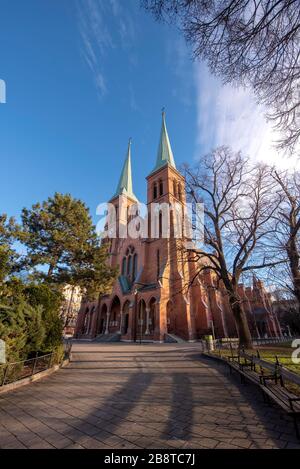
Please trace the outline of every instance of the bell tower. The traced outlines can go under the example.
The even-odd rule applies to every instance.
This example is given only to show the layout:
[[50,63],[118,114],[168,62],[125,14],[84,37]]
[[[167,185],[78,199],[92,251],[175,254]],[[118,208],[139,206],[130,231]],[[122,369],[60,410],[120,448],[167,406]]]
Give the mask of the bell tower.
[[185,188],[185,179],[177,169],[173,154],[167,129],[165,112],[163,110],[161,130],[155,167],[147,178],[147,188],[148,224],[149,237],[147,243],[147,263],[145,271],[146,281],[150,283],[157,283],[160,293],[159,318],[160,334],[167,332],[184,336],[186,330],[190,331],[186,339],[192,339],[193,335],[190,314],[189,299],[185,296],[184,289],[189,283],[188,265],[184,261],[184,249],[183,245],[184,239],[183,225],[184,221],[184,207],[186,203]]
[[[115,193],[109,202],[114,206],[115,210],[116,234],[115,238],[111,239],[110,250],[111,254],[117,254],[125,236],[126,239],[128,215],[128,207],[139,202],[133,191],[131,161],[131,139],[129,139],[127,151],[124,163],[116,191]],[[115,262],[116,256],[110,256],[111,262],[111,267],[116,267]],[[124,236],[121,234],[123,230]]]
[[156,165],[150,174],[147,178],[148,185],[147,198],[147,203],[158,203],[169,202],[167,203],[177,202],[184,203],[185,196],[184,189],[184,177],[177,170],[166,126],[165,112],[163,110],[162,115],[162,123],[158,150],[157,154]]

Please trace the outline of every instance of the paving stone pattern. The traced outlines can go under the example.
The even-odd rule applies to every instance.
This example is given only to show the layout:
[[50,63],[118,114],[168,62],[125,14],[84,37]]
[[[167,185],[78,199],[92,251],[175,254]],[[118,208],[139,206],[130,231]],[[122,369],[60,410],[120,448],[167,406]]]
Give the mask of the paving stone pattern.
[[292,420],[276,408],[264,403],[260,392],[253,385],[241,385],[237,376],[231,376],[224,366],[214,361],[201,357],[197,344],[110,344],[76,343],[73,347],[72,361],[69,365],[49,377],[0,396],[0,448],[86,448],[125,449],[225,448],[300,448],[300,443],[295,436]]

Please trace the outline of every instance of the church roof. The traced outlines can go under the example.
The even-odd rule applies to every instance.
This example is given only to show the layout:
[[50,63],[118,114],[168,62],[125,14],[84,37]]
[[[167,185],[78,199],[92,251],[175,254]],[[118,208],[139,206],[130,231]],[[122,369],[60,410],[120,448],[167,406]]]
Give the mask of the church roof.
[[120,195],[125,195],[135,200],[137,200],[137,199],[133,192],[132,183],[131,159],[131,140],[130,138],[128,145],[127,153],[118,184],[116,191],[113,197],[114,198]]
[[171,166],[176,169],[173,153],[171,147],[169,138],[167,130],[165,117],[165,113],[163,110],[162,117],[162,124],[159,144],[157,156],[156,165],[152,172],[153,172],[169,164]]

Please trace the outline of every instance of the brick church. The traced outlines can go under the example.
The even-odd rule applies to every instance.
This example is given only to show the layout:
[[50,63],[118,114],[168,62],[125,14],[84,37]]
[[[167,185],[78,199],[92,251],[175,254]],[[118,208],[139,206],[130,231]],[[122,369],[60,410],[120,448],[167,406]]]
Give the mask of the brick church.
[[[157,236],[122,237],[118,229],[116,237],[106,239],[110,254],[109,261],[111,266],[118,267],[119,275],[113,286],[111,293],[101,297],[99,302],[91,302],[83,301],[78,316],[75,333],[76,338],[91,339],[99,337],[130,341],[143,340],[163,342],[179,338],[193,342],[207,334],[211,334],[218,338],[237,337],[235,322],[229,306],[227,296],[222,286],[218,286],[215,278],[209,270],[194,279],[197,268],[194,262],[190,262],[189,255],[182,250],[183,239],[174,238],[174,216],[171,210],[170,223],[170,235],[166,237],[161,236],[161,219],[159,215]],[[164,112],[156,163],[151,173],[146,177],[147,185],[147,204],[148,210],[147,223],[151,224],[150,204],[155,203],[182,206],[186,203],[184,176],[177,170],[168,135]],[[262,282],[254,278],[252,287],[239,286],[240,292],[252,337],[280,336],[281,332],[278,320],[272,309],[270,294],[265,289]],[[131,146],[129,142],[125,161],[116,192],[110,200],[116,210],[117,226],[125,227],[130,219],[127,214],[135,211],[137,199],[133,191],[131,168]]]

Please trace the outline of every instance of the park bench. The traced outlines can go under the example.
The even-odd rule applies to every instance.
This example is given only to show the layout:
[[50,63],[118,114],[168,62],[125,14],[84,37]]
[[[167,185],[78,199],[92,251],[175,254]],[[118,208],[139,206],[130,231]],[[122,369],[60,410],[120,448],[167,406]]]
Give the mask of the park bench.
[[277,356],[274,365],[273,372],[266,374],[262,365],[261,365],[261,374],[260,376],[261,388],[265,397],[267,401],[273,401],[277,405],[284,411],[293,418],[296,434],[300,440],[300,435],[298,423],[298,419],[300,415],[300,397],[298,397],[288,390],[285,385],[284,380],[282,373],[282,369]]
[[[274,364],[261,359],[258,351],[256,356],[247,354],[243,349],[236,354],[234,354],[232,350],[231,356],[227,357],[227,361],[231,374],[233,370],[239,373],[242,382],[244,385],[247,380],[258,386],[262,392],[265,402],[273,402],[279,406],[284,411],[293,418],[297,438],[300,438],[300,435],[298,423],[298,418],[300,414],[300,398],[295,395],[286,388],[284,383],[283,368],[281,365],[277,356]],[[289,378],[291,374],[288,370],[284,370],[284,372]],[[257,371],[257,366],[259,366],[260,372]]]
[[240,375],[241,383],[245,384],[246,380],[250,381],[258,386],[260,383],[260,377],[256,371],[256,365],[253,356],[248,356],[242,352],[238,352],[238,354],[227,357],[229,369],[231,374],[234,369]]

